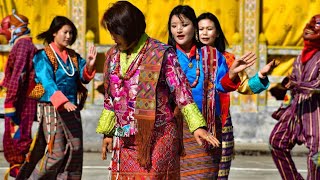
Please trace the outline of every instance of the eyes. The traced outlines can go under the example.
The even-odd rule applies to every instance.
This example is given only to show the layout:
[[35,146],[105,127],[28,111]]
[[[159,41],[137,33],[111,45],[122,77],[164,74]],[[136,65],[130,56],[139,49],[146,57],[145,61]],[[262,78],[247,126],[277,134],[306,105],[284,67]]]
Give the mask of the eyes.
[[[181,27],[182,25],[182,27],[186,27],[190,25],[190,23],[182,23]],[[176,28],[178,26],[176,24],[172,24],[171,27],[172,28]]]
[[63,31],[63,34],[67,35],[68,33],[71,37],[73,35],[72,31]]
[[204,27],[201,27],[200,26],[199,31],[205,30],[212,31],[214,29],[211,27],[206,27],[208,28]]

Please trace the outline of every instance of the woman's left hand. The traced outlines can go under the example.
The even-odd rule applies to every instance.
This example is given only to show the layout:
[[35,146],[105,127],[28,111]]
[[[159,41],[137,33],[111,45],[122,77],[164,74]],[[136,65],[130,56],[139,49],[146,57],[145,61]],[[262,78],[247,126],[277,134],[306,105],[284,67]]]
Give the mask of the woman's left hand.
[[229,70],[229,75],[230,79],[234,79],[237,75],[240,72],[253,65],[255,62],[257,58],[255,54],[256,53],[250,52],[244,55],[239,59],[234,61]]
[[274,59],[272,61],[267,64],[262,68],[260,70],[260,74],[265,77],[266,75],[267,77],[267,74],[277,66],[280,64],[280,61],[278,61]]
[[75,111],[77,108],[77,106],[72,103],[68,101],[69,102],[64,103],[63,105],[64,109],[68,111],[68,112]]
[[93,44],[91,47],[90,45],[88,52],[86,66],[87,64],[87,69],[89,72],[90,73],[95,69],[95,65],[97,53],[96,47]]
[[193,132],[193,134],[197,142],[201,147],[202,143],[201,139],[205,140],[211,144],[215,147],[219,147],[220,143],[218,139],[210,133],[205,130],[206,129],[199,128]]

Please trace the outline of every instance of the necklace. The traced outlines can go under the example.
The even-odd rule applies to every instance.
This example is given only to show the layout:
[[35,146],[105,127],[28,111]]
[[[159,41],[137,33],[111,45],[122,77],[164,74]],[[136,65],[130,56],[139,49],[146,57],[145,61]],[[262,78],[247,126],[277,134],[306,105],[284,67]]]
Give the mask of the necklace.
[[[75,72],[73,64],[69,55],[68,56],[69,61],[71,66],[72,72],[70,75],[69,73],[65,68],[61,61],[59,59],[55,51],[52,47],[50,43],[49,45],[53,52],[58,62],[66,74],[70,77],[74,76]],[[68,67],[67,68],[68,70]]]
[[[196,71],[196,78],[194,82],[190,85],[192,89],[193,88],[196,87],[197,83],[198,85],[200,74],[200,56],[197,50],[196,51],[196,60],[197,64]],[[193,66],[191,61],[188,66],[191,68],[192,68]],[[190,66],[191,63],[191,67]]]
[[140,65],[142,61],[142,59],[144,59],[145,54],[146,50],[149,40],[149,38],[148,38],[143,48],[142,48],[140,53],[138,54],[133,62],[135,62],[138,58],[138,61],[134,64],[132,68],[128,69],[129,71],[130,72],[126,71],[128,72],[123,76],[120,72],[120,54],[119,52],[117,56],[116,63],[115,72],[120,79],[125,80],[129,80],[134,74]]

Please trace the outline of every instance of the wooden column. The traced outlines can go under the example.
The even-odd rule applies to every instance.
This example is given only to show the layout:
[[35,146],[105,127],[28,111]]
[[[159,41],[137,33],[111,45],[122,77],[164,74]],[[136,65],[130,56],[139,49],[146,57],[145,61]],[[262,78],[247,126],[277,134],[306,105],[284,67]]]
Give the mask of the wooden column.
[[[260,14],[260,0],[240,0],[240,16],[239,26],[240,34],[242,41],[241,48],[242,46],[241,53],[242,55],[250,51],[255,52],[259,58],[259,36]],[[259,102],[257,95],[240,95],[240,111],[247,112],[253,112],[257,111]],[[247,74],[251,77],[255,75],[259,68],[259,59],[254,65],[246,70]]]
[[75,25],[78,31],[78,34],[77,39],[73,45],[72,46],[73,50],[74,48],[84,59],[86,56],[86,44],[85,40],[86,30],[86,0],[69,0],[69,16],[71,20]]

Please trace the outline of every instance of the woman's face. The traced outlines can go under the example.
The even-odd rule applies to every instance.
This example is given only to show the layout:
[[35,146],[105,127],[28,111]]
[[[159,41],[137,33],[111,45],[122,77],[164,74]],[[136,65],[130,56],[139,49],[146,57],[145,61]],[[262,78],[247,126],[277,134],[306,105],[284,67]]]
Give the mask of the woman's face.
[[70,25],[63,25],[65,26],[61,26],[63,27],[55,33],[53,34],[54,38],[54,41],[56,45],[60,48],[66,48],[69,44],[70,46],[71,39],[72,41],[73,34],[72,29]]
[[200,40],[203,44],[207,45],[214,46],[214,43],[218,35],[217,32],[214,22],[209,19],[203,19],[198,22],[199,30],[199,34]]
[[195,29],[192,23],[188,18],[181,14],[180,17],[180,19],[177,15],[173,15],[170,21],[170,30],[174,39],[176,42],[178,44],[182,47],[188,47],[191,43],[192,45],[193,38],[195,33]]
[[127,51],[133,48],[136,43],[137,42],[134,42],[130,44],[127,43],[127,42],[122,36],[109,31],[111,35],[112,38],[117,45],[118,49],[121,51]]

